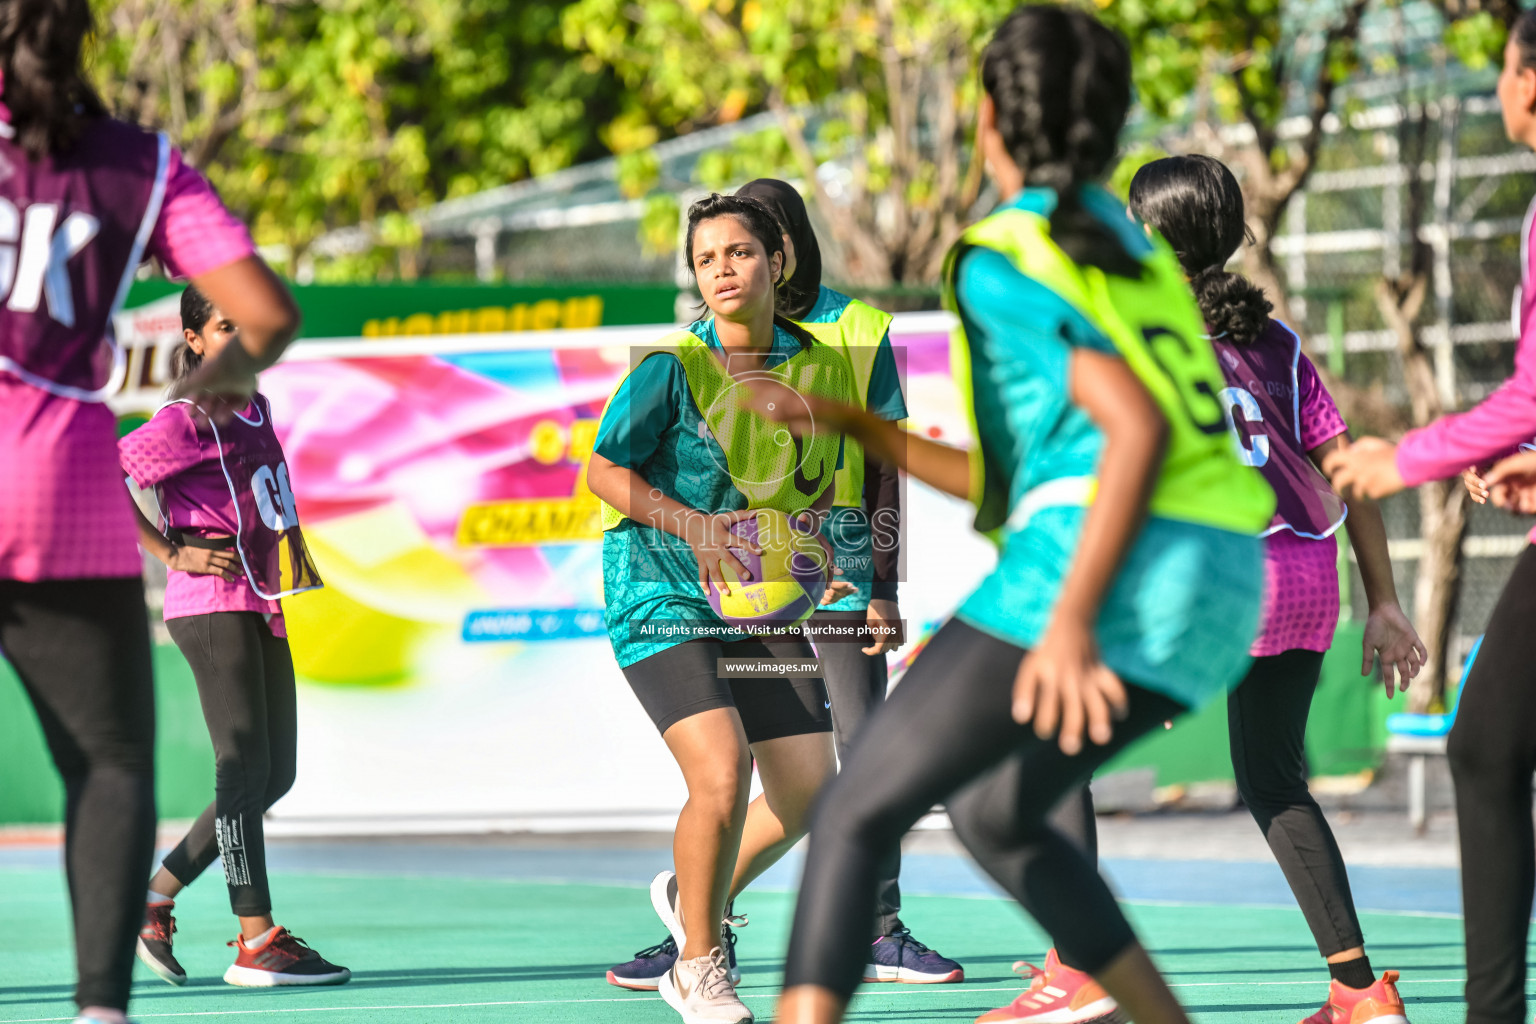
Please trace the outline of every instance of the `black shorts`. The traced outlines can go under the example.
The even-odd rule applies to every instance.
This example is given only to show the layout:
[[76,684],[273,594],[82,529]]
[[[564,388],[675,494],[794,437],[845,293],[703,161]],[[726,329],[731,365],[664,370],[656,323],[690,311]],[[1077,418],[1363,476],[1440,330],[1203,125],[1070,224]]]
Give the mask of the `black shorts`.
[[832,714],[825,684],[821,678],[722,678],[717,671],[717,658],[815,658],[814,650],[803,640],[766,642],[757,640],[727,642],[713,639],[697,639],[680,643],[622,669],[640,702],[661,734],[683,719],[714,708],[736,708],[749,744],[790,736],[832,731]]

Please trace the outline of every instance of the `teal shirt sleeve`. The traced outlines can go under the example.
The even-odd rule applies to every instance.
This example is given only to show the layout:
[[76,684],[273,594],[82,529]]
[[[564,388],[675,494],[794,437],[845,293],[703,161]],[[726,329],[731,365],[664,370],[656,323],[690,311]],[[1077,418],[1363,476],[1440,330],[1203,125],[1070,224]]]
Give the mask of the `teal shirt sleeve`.
[[985,489],[977,519],[999,523],[1020,494],[1043,479],[1092,471],[1102,436],[1071,402],[1069,378],[1072,349],[1079,347],[1114,353],[1113,343],[1056,293],[1018,271],[1001,253],[978,246],[963,253],[958,267],[957,300],[970,351],[976,422],[983,441]]
[[680,360],[668,355],[656,355],[647,358],[623,380],[611,400],[602,418],[594,445],[594,452],[618,465],[637,470],[654,454],[667,430],[680,414],[681,404],[687,397],[686,379]]
[[867,407],[870,412],[883,419],[893,421],[906,419],[908,414],[901,388],[900,376],[888,330],[880,342],[872,369],[867,398]]
[[961,260],[956,291],[969,336],[974,328],[987,338],[989,345],[1015,356],[1024,354],[1024,348],[1039,349],[1054,371],[1052,376],[1065,381],[1065,361],[1072,347],[1083,347],[1115,355],[1114,343],[1060,296],[1017,270],[1002,253],[979,246],[966,252]]

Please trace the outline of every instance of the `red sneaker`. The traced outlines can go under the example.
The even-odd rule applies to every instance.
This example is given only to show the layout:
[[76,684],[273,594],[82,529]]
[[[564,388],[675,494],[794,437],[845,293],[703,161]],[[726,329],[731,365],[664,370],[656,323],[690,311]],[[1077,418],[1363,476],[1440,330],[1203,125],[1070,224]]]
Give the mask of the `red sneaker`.
[[351,978],[349,969],[326,962],[315,950],[283,928],[277,928],[265,942],[252,948],[240,937],[226,944],[237,948],[237,960],[224,974],[225,983],[243,987],[263,987],[342,984]]
[[1091,976],[1061,963],[1053,948],[1048,952],[1044,971],[1022,961],[1014,965],[1015,970],[1031,979],[1030,987],[1008,1005],[985,1013],[976,1019],[976,1024],[1077,1024],[1107,1024],[1123,1020],[1116,1003]]
[[1394,985],[1400,974],[1394,971],[1385,971],[1372,986],[1365,989],[1352,989],[1335,981],[1331,981],[1328,1000],[1318,1012],[1305,1019],[1302,1024],[1408,1024],[1404,1003]]
[[173,903],[147,904],[144,923],[137,939],[136,952],[139,959],[162,979],[174,985],[185,985],[187,978],[185,971],[173,955],[173,937],[176,927],[172,913]]

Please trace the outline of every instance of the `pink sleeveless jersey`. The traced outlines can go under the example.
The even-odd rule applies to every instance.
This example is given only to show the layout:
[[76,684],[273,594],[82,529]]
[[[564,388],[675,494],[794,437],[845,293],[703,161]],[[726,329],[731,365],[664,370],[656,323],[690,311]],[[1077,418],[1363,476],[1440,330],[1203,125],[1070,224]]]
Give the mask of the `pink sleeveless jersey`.
[[132,512],[117,463],[114,414],[102,403],[118,384],[122,361],[111,336],[111,321],[143,256],[157,255],[171,273],[200,274],[252,253],[249,237],[223,210],[199,175],[184,166],[164,138],[105,118],[91,122],[70,152],[33,160],[10,140],[9,127],[0,118],[0,481],[0,579],[31,580],[138,576],[141,566]]
[[1229,386],[1221,394],[1242,460],[1259,468],[1277,495],[1277,511],[1266,535],[1266,591],[1261,629],[1249,652],[1255,656],[1268,656],[1294,649],[1325,651],[1331,646],[1340,609],[1335,532],[1345,519],[1345,507],[1307,453],[1346,430],[1346,425],[1295,334],[1280,321],[1271,320],[1259,338],[1247,345],[1236,345],[1218,337],[1212,341]]
[[[174,571],[168,575],[164,613],[166,619],[220,611],[250,611],[280,617],[279,598],[323,586],[303,541],[286,461],[272,425],[269,402],[259,393],[248,407],[225,424],[215,424],[192,402],[184,400],[167,404],[146,424],[118,442],[123,468],[139,486],[155,489],[165,528],[198,537],[232,537],[244,572],[238,580]],[[274,632],[283,635],[280,619],[273,618]]]

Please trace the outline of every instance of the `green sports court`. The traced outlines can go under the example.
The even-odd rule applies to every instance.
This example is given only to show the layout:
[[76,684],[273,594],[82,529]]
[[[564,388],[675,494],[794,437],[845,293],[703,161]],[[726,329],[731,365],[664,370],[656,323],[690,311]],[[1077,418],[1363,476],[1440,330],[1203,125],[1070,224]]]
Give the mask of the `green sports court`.
[[[217,874],[188,889],[177,902],[177,951],[190,977],[183,989],[166,985],[139,965],[133,995],[135,1020],[444,1022],[668,1022],[676,1017],[654,993],[625,992],[604,982],[606,968],[662,937],[644,888],[653,872],[671,865],[664,836],[552,837],[273,842],[271,855],[279,918],[354,972],[351,983],[336,988],[236,990],[221,981],[234,928]],[[1293,1024],[1320,1006],[1328,977],[1277,867],[1259,860],[1157,860],[1111,857],[1105,864],[1146,943],[1197,1022]],[[955,985],[866,985],[854,1002],[850,1020],[962,1023],[1013,998],[1023,986],[1010,969],[1016,957],[1041,962],[1048,942],[1015,905],[997,895],[943,834],[922,835],[904,860],[905,918],[935,948],[965,964],[967,979]],[[1461,1019],[1463,963],[1457,880],[1452,868],[1369,866],[1350,871],[1374,966],[1402,972],[1401,989],[1414,1024],[1450,1024]],[[0,1024],[70,1020],[73,967],[64,887],[56,846],[17,846],[0,851],[0,964]],[[736,903],[751,918],[738,943],[745,1002],[768,1020],[778,988],[799,860],[793,853]],[[1178,815],[1159,825],[1191,837],[1212,826],[1209,815]]]

